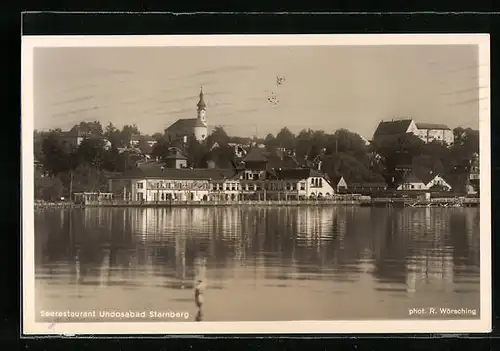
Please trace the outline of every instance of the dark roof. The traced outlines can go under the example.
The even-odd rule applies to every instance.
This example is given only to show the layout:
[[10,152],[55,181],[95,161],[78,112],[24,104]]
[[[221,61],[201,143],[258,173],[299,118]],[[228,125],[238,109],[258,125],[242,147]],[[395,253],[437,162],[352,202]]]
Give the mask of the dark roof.
[[272,153],[267,156],[267,160],[268,162],[267,164],[268,168],[296,168],[300,167],[300,165],[295,158],[291,155],[284,155],[282,156],[276,153]]
[[271,178],[282,180],[298,180],[305,179],[311,177],[326,177],[326,176],[313,169],[307,168],[297,168],[293,169],[274,169],[268,172]]
[[206,126],[200,119],[196,118],[196,120],[194,124],[194,127],[206,127]]
[[423,183],[423,181],[415,176],[414,174],[410,174],[404,178],[403,182],[406,183]]
[[197,118],[191,118],[189,119],[180,119],[175,122],[166,129],[169,131],[180,130],[185,131],[189,130],[190,131],[195,127],[202,126],[206,126]]
[[389,135],[400,134],[406,133],[406,132],[412,121],[411,119],[407,119],[403,120],[385,121],[380,122],[373,136],[385,135]]
[[447,125],[441,124],[423,123],[416,123],[417,128],[420,129],[425,129],[444,130],[450,130],[450,129]]
[[386,187],[387,185],[386,183],[382,182],[355,182],[353,183],[349,183],[348,187]]
[[113,179],[135,179],[139,178],[143,179],[152,178],[159,178],[173,180],[212,180],[217,179],[232,178],[236,176],[236,171],[232,169],[217,169],[205,168],[201,169],[177,168],[162,168],[162,164],[156,162],[155,166],[151,164],[137,167],[127,171],[118,176],[109,177]]
[[186,158],[180,151],[176,149],[176,150],[166,157],[164,158],[167,159],[172,159],[183,160],[187,160],[187,156]]
[[267,156],[266,155],[266,149],[262,148],[255,147],[250,150],[247,155],[244,159],[243,162],[267,162],[268,160]]

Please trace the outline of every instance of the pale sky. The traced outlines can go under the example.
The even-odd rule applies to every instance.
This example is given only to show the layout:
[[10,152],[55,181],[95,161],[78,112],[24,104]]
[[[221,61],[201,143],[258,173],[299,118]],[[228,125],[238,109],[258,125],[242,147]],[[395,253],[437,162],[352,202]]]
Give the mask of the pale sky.
[[[162,132],[166,127],[180,118],[195,118],[200,86],[204,90],[209,126],[222,125],[230,135],[246,136],[275,134],[285,125],[297,134],[303,128],[319,129],[332,133],[339,128],[346,128],[370,140],[379,121],[408,116],[419,122],[443,123],[452,128],[460,126],[478,129],[479,117],[478,55],[476,46],[322,46],[300,47],[149,47],[125,48],[35,48],[34,61],[35,129],[57,128],[68,129],[80,121],[99,120],[104,126],[111,122],[120,128],[125,124],[137,124],[142,133]],[[267,101],[274,91],[279,102],[274,106]],[[285,77],[286,81],[277,88],[276,75]]]

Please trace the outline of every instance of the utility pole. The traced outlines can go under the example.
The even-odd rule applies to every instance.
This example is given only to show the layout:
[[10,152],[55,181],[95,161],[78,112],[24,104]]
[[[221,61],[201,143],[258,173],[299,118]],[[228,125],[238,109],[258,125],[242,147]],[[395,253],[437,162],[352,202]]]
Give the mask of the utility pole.
[[69,200],[72,201],[73,197],[72,199],[73,178],[73,170],[70,170],[70,176],[69,193]]

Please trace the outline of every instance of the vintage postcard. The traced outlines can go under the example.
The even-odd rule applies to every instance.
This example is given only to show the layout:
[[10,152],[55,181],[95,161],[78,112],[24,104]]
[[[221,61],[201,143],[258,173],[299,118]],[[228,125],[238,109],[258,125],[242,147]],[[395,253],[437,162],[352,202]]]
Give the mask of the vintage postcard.
[[289,334],[304,333],[434,333],[487,332],[491,330],[490,125],[489,35],[232,35],[180,36],[26,36],[22,38],[22,155],[23,223],[22,332],[26,334],[186,334],[241,333]]

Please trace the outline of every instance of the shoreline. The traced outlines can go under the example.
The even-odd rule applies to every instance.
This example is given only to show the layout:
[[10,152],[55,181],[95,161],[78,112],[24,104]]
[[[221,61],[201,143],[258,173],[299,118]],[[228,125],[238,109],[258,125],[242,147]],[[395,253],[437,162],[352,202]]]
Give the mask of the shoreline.
[[480,198],[436,198],[428,200],[422,200],[403,198],[374,198],[372,199],[354,199],[350,200],[342,199],[320,200],[296,200],[278,201],[274,200],[264,201],[253,200],[239,201],[187,201],[143,202],[107,201],[87,203],[57,202],[44,203],[40,202],[34,204],[34,209],[63,208],[156,208],[183,207],[198,207],[259,206],[317,207],[332,206],[382,207],[389,208],[397,207],[428,208],[467,207],[480,207]]

